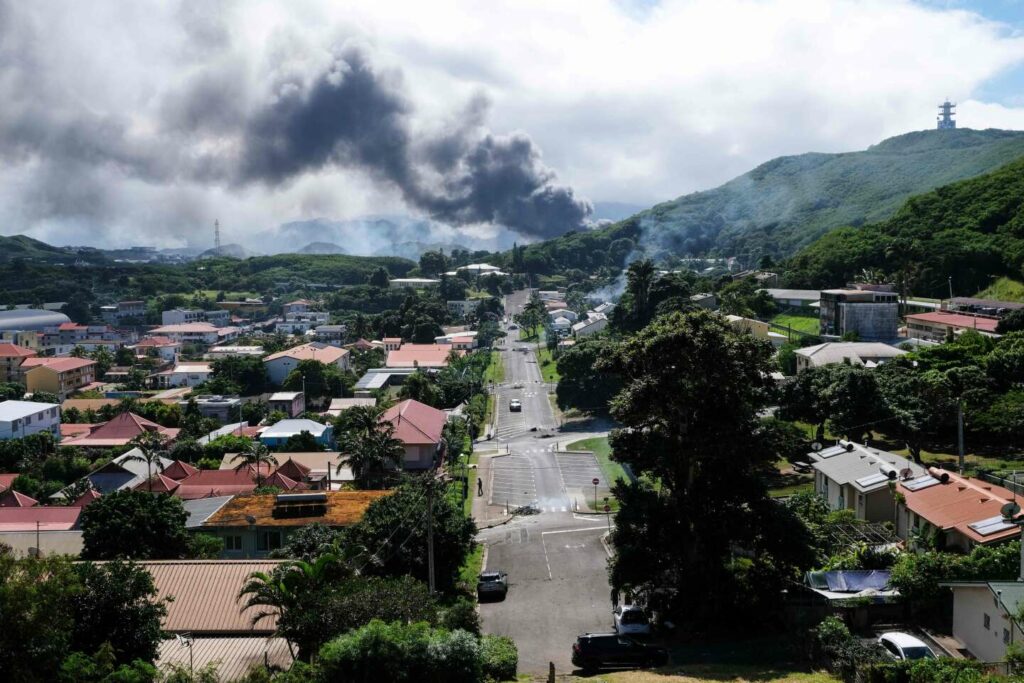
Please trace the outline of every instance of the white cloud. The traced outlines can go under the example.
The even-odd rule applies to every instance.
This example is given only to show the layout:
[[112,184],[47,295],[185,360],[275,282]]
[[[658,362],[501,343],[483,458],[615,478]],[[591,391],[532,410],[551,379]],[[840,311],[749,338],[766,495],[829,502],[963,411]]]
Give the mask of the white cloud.
[[[209,118],[204,140],[187,139],[186,151],[231,149],[237,116],[265,96],[274,75],[306,73],[329,58],[331,48],[354,41],[366,46],[377,65],[399,70],[410,101],[416,105],[416,129],[442,129],[480,91],[491,99],[489,125],[497,134],[523,130],[537,142],[560,180],[591,199],[647,203],[710,187],[780,154],[861,149],[890,135],[934,126],[934,105],[947,96],[960,102],[960,126],[1024,128],[1024,110],[971,99],[982,84],[1005,69],[1024,63],[1024,40],[1003,26],[961,10],[938,10],[898,0],[666,0],[642,12],[615,0],[518,0],[403,2],[310,0],[182,4],[183,9],[163,3],[75,2],[18,4],[18,15],[46,33],[46,46],[0,49],[0,85],[13,62],[31,58],[48,78],[20,96],[40,102],[68,102],[97,116],[123,115],[140,138],[153,133],[171,106],[181,121],[197,110],[185,108],[175,96],[209,73],[231,74],[232,87],[190,104]],[[66,178],[65,192],[83,202],[83,217],[71,218],[41,212],[32,181],[47,159],[38,152],[0,169],[0,231],[30,233],[64,242],[112,242],[130,233],[132,242],[206,243],[213,216],[233,230],[261,231],[282,222],[321,215],[337,219],[401,209],[400,194],[354,171],[322,170],[276,188],[207,186],[180,177],[131,179],[125,169],[109,168]],[[110,191],[90,204],[90,183],[99,183]]]

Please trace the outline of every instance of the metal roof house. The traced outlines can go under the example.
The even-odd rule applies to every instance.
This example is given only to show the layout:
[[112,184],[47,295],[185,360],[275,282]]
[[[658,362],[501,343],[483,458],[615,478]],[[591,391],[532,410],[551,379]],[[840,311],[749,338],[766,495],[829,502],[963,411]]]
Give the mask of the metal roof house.
[[893,486],[900,480],[908,480],[927,474],[923,467],[901,456],[851,442],[841,441],[835,445],[807,455],[815,471],[814,490],[825,498],[832,510],[852,509],[858,519],[874,522],[894,522],[896,515],[896,505]]
[[954,637],[967,648],[971,655],[983,662],[1003,662],[1006,658],[1007,648],[1011,643],[1024,644],[1024,633],[1016,619],[1024,602],[1024,581],[951,581],[938,584],[953,591],[953,615],[952,632]]

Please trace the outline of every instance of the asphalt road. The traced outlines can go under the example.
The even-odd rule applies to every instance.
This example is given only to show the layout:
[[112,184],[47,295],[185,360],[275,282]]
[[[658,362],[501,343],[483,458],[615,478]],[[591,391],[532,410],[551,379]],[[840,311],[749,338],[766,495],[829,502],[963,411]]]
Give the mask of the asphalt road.
[[[611,630],[611,600],[606,568],[608,555],[602,539],[607,530],[608,518],[573,514],[572,509],[574,487],[594,473],[592,462],[584,458],[555,457],[555,444],[577,439],[577,434],[560,434],[531,345],[518,342],[518,332],[511,331],[502,352],[505,368],[505,383],[496,389],[497,413],[493,445],[507,447],[510,455],[495,459],[487,493],[491,504],[513,506],[535,503],[541,514],[519,517],[510,523],[480,532],[477,539],[487,546],[486,569],[507,571],[511,588],[505,601],[480,604],[484,632],[513,637],[519,649],[521,673],[546,673],[552,661],[560,674],[571,671],[571,646],[579,633]],[[506,297],[506,314],[517,313],[528,298],[523,291]],[[508,403],[515,397],[522,401],[522,412],[509,412]]]

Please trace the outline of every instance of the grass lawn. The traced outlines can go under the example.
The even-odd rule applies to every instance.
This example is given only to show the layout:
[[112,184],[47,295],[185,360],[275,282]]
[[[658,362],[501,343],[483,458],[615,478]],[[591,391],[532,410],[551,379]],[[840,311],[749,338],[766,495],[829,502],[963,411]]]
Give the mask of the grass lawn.
[[500,352],[492,350],[490,358],[490,363],[486,369],[484,375],[484,382],[502,383],[504,381],[505,371],[503,360]]
[[1024,283],[1007,277],[1000,277],[988,287],[974,295],[977,298],[991,299],[1005,301],[1024,302]]
[[[255,292],[235,291],[225,291],[225,300],[230,301],[234,301],[243,300],[247,298],[258,298],[259,294]],[[221,290],[197,290],[198,294],[214,300]]]
[[737,664],[713,664],[709,665],[692,665],[668,667],[657,671],[634,671],[604,674],[587,678],[576,678],[577,681],[589,681],[593,683],[706,683],[727,681],[731,683],[840,683],[841,679],[824,672],[802,672],[778,668],[766,668],[761,666]]
[[790,327],[796,331],[811,335],[818,335],[820,332],[819,317],[814,317],[784,313],[776,315],[772,318],[771,322],[782,327]]
[[478,576],[482,570],[484,550],[484,545],[480,544],[476,544],[473,550],[467,557],[463,565],[460,569],[460,581],[465,583],[472,587],[474,596]]
[[[468,469],[468,494],[463,502],[464,514],[468,517],[472,517],[472,505],[477,492],[476,486],[477,470],[473,469]],[[469,455],[468,465],[473,465],[479,463],[479,454],[475,452]]]
[[519,341],[535,342],[539,340],[539,332],[531,332],[524,328],[520,327],[519,330]]
[[544,382],[557,384],[560,380],[560,376],[557,370],[557,365],[551,350],[542,346],[537,351],[538,363]]

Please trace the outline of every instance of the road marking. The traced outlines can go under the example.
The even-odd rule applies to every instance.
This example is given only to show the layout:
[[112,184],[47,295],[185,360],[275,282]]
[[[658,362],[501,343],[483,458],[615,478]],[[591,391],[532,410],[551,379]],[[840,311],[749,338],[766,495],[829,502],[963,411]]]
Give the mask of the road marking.
[[604,530],[608,529],[604,526],[593,526],[595,527],[590,527],[574,529],[569,529],[546,531],[542,532],[542,536],[550,534],[575,533],[578,532],[600,530]]
[[549,581],[553,579],[548,555],[546,548],[546,544],[544,540],[544,534],[547,532],[542,532],[542,546],[544,554],[549,580]]

